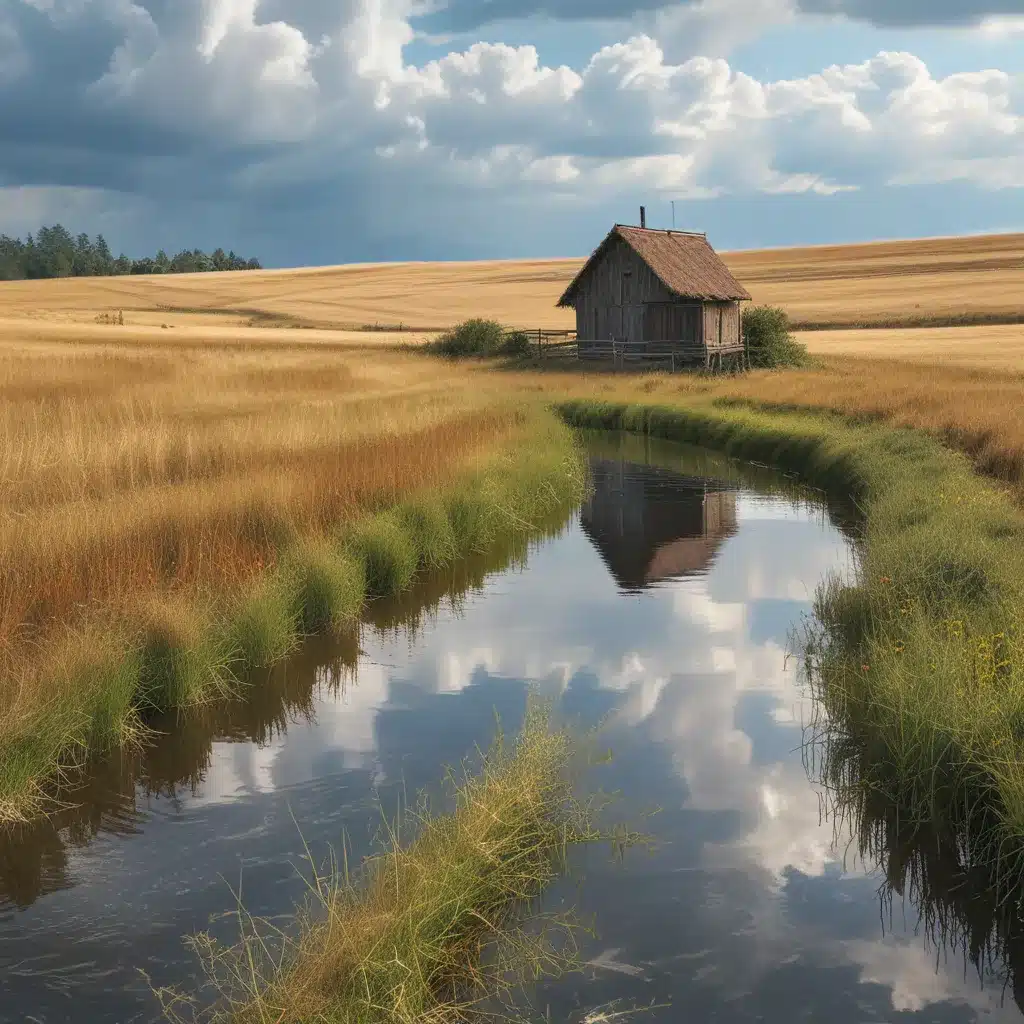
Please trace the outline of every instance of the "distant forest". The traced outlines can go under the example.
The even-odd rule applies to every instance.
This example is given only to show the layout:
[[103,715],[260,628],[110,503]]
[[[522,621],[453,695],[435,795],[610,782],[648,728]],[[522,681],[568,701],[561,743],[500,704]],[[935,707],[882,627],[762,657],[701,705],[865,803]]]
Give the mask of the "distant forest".
[[262,268],[258,259],[245,259],[219,248],[208,254],[198,249],[182,251],[171,257],[161,249],[155,256],[132,259],[123,254],[114,257],[104,237],[98,234],[94,240],[84,233],[74,236],[60,224],[44,228],[22,240],[0,234],[0,280],[13,280],[70,277],[205,272],[229,270],[257,270]]

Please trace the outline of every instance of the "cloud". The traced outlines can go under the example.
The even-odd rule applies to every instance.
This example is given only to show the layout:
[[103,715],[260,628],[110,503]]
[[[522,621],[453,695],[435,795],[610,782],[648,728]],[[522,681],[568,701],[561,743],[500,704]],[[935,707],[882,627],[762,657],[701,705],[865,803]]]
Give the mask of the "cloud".
[[1005,17],[989,16],[983,19],[979,27],[979,32],[983,36],[995,39],[1024,35],[1024,15],[1016,14]]
[[[598,50],[581,67],[547,65],[533,47],[480,42],[417,66],[404,60],[418,10],[412,0],[344,0],[334,3],[239,0],[52,0],[11,0],[0,15],[0,206],[15,206],[20,188],[52,200],[55,217],[76,195],[98,221],[119,211],[148,209],[149,224],[258,225],[269,239],[315,223],[355,246],[359,239],[404,239],[412,258],[423,239],[443,229],[454,253],[473,244],[484,222],[527,232],[570,201],[576,211],[652,190],[698,199],[797,194],[828,196],[859,188],[960,181],[992,189],[1024,185],[1024,90],[1021,77],[994,70],[937,77],[912,53],[890,53],[792,80],[760,81],[717,57],[670,58],[656,36],[642,31]],[[710,0],[705,4],[639,12],[665,38],[714,14],[735,25],[757,24],[756,10],[786,18],[787,0],[748,7],[747,0]]]
[[800,9],[808,13],[841,15],[851,19],[867,21],[880,26],[929,26],[978,24],[986,17],[1005,14],[1020,14],[1020,0],[928,0],[927,4],[918,0],[798,0]]
[[719,11],[758,16],[759,9],[780,15],[786,12],[843,17],[882,26],[913,26],[976,25],[986,17],[1020,14],[1019,0],[896,0],[731,0],[614,0],[446,0],[442,0],[420,19],[424,27],[433,32],[469,32],[490,24],[516,19],[541,17],[569,21],[600,21],[635,22],[650,14],[679,14],[687,18],[717,18]]

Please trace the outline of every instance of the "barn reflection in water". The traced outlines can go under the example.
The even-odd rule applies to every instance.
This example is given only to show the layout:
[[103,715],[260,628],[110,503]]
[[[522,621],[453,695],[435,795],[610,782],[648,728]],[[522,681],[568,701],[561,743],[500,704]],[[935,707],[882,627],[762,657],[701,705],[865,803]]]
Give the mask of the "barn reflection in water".
[[723,541],[737,532],[736,487],[726,482],[679,474],[667,469],[613,459],[593,458],[590,463],[593,491],[581,510],[581,524],[622,591],[635,592],[668,580],[704,573],[710,568]]

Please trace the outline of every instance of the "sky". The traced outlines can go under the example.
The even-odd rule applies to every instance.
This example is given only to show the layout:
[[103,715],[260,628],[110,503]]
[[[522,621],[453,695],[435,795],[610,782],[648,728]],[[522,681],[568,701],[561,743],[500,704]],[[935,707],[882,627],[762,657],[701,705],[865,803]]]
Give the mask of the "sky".
[[582,256],[592,250],[613,222],[636,223],[643,203],[651,226],[677,225],[706,232],[716,248],[733,249],[1024,229],[1024,0],[440,0],[0,0],[0,234],[21,235],[58,220],[74,232],[104,233],[112,247],[132,255],[220,245],[277,267],[369,261]]

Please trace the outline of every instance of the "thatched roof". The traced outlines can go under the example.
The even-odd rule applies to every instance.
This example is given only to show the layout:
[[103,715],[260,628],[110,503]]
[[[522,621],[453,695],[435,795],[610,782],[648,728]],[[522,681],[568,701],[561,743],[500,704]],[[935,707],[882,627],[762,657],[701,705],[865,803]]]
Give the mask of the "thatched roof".
[[648,266],[667,289],[681,299],[712,301],[751,300],[751,295],[735,278],[702,234],[669,230],[657,230],[616,224],[580,270],[557,303],[561,307],[573,305],[576,290],[580,282],[608,248],[618,239],[624,240]]

